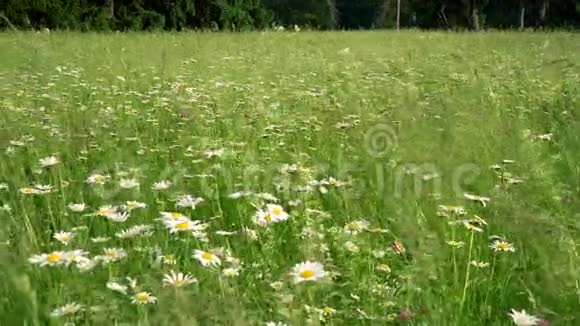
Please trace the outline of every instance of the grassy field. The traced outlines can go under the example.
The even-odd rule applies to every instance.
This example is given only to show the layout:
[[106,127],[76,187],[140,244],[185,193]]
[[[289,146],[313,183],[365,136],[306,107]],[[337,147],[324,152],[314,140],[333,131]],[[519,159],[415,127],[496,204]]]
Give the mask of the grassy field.
[[401,32],[300,33],[295,32],[232,34],[148,34],[0,33],[0,325],[344,325],[512,325],[511,308],[536,316],[538,325],[576,325],[580,324],[580,38],[577,34],[488,33],[472,34]]

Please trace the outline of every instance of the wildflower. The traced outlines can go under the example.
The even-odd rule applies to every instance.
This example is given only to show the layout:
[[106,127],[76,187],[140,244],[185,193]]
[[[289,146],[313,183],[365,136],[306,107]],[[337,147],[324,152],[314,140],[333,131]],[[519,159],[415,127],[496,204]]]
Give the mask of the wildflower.
[[464,247],[465,243],[462,241],[449,240],[448,242],[447,240],[447,244],[454,248],[460,248]]
[[0,191],[4,191],[9,189],[9,188],[8,184],[4,183],[0,183]]
[[176,206],[179,207],[183,207],[195,209],[197,205],[203,202],[204,200],[203,198],[199,198],[193,197],[189,195],[183,195],[185,196],[181,196],[177,199]]
[[288,214],[285,212],[283,207],[279,205],[268,204],[266,208],[268,212],[273,218],[276,221],[284,221],[288,219]]
[[152,304],[156,302],[157,298],[149,293],[147,292],[142,291],[137,293],[132,296],[132,303],[141,305],[148,304]]
[[367,221],[363,220],[356,220],[345,225],[344,228],[344,232],[347,234],[352,235],[356,235],[368,229],[369,228],[369,224]]
[[27,195],[33,194],[37,194],[41,193],[35,188],[31,187],[23,187],[25,188],[20,188],[20,192]]
[[235,192],[228,195],[228,198],[233,199],[239,199],[239,198],[251,196],[254,193],[250,192]]
[[101,185],[105,184],[110,177],[110,176],[98,174],[91,174],[86,180],[87,183],[92,184],[97,184]]
[[461,206],[445,205],[439,205],[438,208],[438,216],[449,217],[449,214],[457,215],[458,216],[465,215],[466,213],[465,209]]
[[166,285],[170,285],[178,288],[186,286],[198,282],[196,278],[193,277],[189,274],[177,273],[172,270],[169,273],[164,275],[163,282]]
[[323,320],[330,317],[336,313],[337,311],[334,309],[328,306],[326,306],[319,310],[319,319],[322,320]]
[[54,156],[50,156],[39,160],[39,163],[42,168],[46,168],[54,166],[60,163],[57,157]]
[[490,202],[490,198],[481,196],[468,194],[466,194],[468,193],[464,194],[464,198],[468,200],[476,201],[481,203],[483,207],[486,207],[488,202]]
[[121,179],[119,183],[119,186],[124,189],[131,189],[135,188],[139,186],[139,184],[136,179]]
[[520,311],[522,312],[515,311],[517,310],[512,309],[510,314],[508,314],[512,319],[515,325],[520,326],[533,326],[537,324],[540,320],[536,317],[532,315],[527,314],[525,310]]
[[79,304],[75,303],[69,303],[61,307],[55,309],[51,314],[52,317],[59,317],[73,315],[83,310],[83,306]]
[[160,191],[161,190],[165,190],[169,188],[172,184],[171,182],[166,180],[164,180],[157,182],[153,183],[152,187],[150,187],[154,190]]
[[477,222],[480,222],[476,220],[463,220],[462,223],[465,228],[471,231],[479,232],[483,232],[483,230],[481,227],[482,224]]
[[88,252],[85,251],[80,249],[76,249],[74,250],[68,251],[64,253],[65,257],[65,262],[67,265],[71,263],[76,263],[85,262],[88,258],[87,259]]
[[350,241],[347,241],[344,245],[345,249],[351,253],[358,253],[360,250],[360,248],[354,243]]
[[173,219],[188,218],[182,214],[183,213],[175,212],[160,212],[161,214],[162,219]]
[[279,200],[278,198],[273,195],[269,193],[259,193],[254,195],[257,197],[263,199],[267,201],[274,202],[278,202]]
[[54,234],[53,238],[65,245],[68,245],[72,239],[73,238],[73,234],[74,233],[61,231]]
[[202,224],[198,221],[193,221],[187,218],[180,218],[178,219],[168,219],[163,222],[170,231],[170,233],[183,232],[189,232],[187,231],[198,233],[204,231],[208,224]]
[[116,212],[106,215],[106,218],[113,222],[120,223],[124,222],[128,219],[129,215],[127,212]]
[[100,206],[96,214],[100,216],[107,217],[110,215],[116,214],[118,209],[116,206],[106,205],[104,206]]
[[298,283],[310,281],[318,281],[326,276],[326,272],[322,264],[318,262],[313,262],[307,261],[298,264],[294,266],[290,274],[294,277],[294,283]]
[[239,268],[231,267],[230,268],[226,268],[222,270],[222,274],[226,277],[234,277],[239,275],[240,270]]
[[103,253],[104,251],[104,255],[100,256],[98,256],[100,260],[101,260],[106,264],[119,261],[127,257],[127,254],[125,250],[120,248],[104,248]]
[[233,231],[226,231],[222,230],[219,230],[215,231],[216,236],[217,235],[224,236],[228,236],[237,234],[239,232]]
[[141,202],[135,201],[127,201],[125,205],[126,209],[130,211],[134,209],[142,208],[146,208],[147,206],[146,204]]
[[94,243],[101,243],[109,241],[111,239],[108,237],[94,237],[96,238],[91,238],[91,241]]
[[372,254],[375,258],[379,259],[383,258],[386,254],[386,252],[382,250],[374,250],[373,249]]
[[278,322],[271,321],[264,323],[264,326],[288,326],[288,324],[282,322]]
[[70,211],[75,212],[82,212],[86,209],[86,205],[83,203],[70,203],[67,207]]
[[61,265],[66,263],[66,257],[65,252],[61,251],[55,251],[48,254],[35,255],[28,259],[30,263],[37,264],[41,266],[54,266]]
[[553,136],[553,134],[551,133],[546,133],[548,134],[537,135],[535,138],[536,140],[547,141],[551,141]]
[[376,266],[376,270],[387,273],[390,273],[391,271],[391,269],[389,265],[385,264],[379,264]]
[[77,260],[76,267],[82,272],[86,272],[91,270],[95,267],[96,267],[99,261],[98,259],[92,259],[84,257],[81,257],[84,259],[81,259],[77,258]]
[[221,263],[221,259],[216,255],[210,252],[199,250],[195,250],[193,257],[199,260],[200,262],[203,266],[213,266],[220,265]]
[[254,241],[258,239],[258,235],[256,231],[252,229],[243,227],[243,232],[249,240]]
[[120,284],[116,282],[107,282],[106,285],[107,288],[114,291],[119,292],[123,294],[127,294],[128,287],[124,285]]
[[37,194],[46,194],[51,192],[53,188],[51,185],[37,185],[39,184],[35,185],[35,189],[37,190]]
[[470,264],[475,267],[480,268],[485,268],[489,266],[489,263],[485,262],[475,261],[476,260],[472,261],[471,260]]
[[134,238],[139,236],[143,236],[150,235],[152,231],[153,227],[151,225],[139,224],[141,225],[136,225],[128,229],[124,230],[121,231],[115,234],[116,237],[124,239]]
[[495,240],[490,246],[490,248],[494,249],[495,252],[501,252],[499,251],[506,252],[515,252],[515,249],[512,244],[509,243],[505,241],[499,240]]
[[278,291],[283,288],[284,283],[279,281],[275,281],[277,282],[273,282],[269,284],[271,288],[277,291]]

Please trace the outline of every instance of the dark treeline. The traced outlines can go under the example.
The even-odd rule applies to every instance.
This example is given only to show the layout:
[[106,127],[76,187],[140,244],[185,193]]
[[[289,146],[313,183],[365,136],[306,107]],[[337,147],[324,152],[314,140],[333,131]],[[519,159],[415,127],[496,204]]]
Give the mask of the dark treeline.
[[418,28],[459,29],[506,28],[580,28],[580,0],[0,0],[0,28],[27,29],[118,30],[162,30],[207,29],[242,30],[261,29],[277,26],[323,29],[356,29],[410,27]]

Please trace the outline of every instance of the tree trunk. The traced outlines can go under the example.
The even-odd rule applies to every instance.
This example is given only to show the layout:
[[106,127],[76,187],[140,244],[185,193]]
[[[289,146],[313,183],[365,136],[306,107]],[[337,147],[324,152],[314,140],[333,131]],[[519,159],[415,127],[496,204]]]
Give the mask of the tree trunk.
[[333,29],[335,28],[338,22],[338,17],[337,19],[338,13],[338,9],[337,11],[335,0],[326,0],[329,12],[330,24],[330,28]]
[[397,8],[396,23],[396,27],[398,31],[400,28],[400,20],[401,4],[401,0],[397,0]]
[[385,22],[387,13],[388,11],[389,1],[391,0],[384,0],[384,1],[375,19],[374,23],[375,27],[380,28],[384,27]]
[[114,0],[108,0],[109,8],[109,15],[108,15],[110,19],[114,18],[115,14]]
[[471,3],[471,13],[472,27],[475,31],[479,31],[480,30],[479,17],[479,9],[477,5],[477,1],[476,0],[472,0]]
[[523,0],[520,0],[520,9],[519,24],[519,28],[520,30],[524,30],[525,26],[525,10],[526,12],[525,4]]
[[539,21],[541,26],[544,26],[545,24],[547,13],[547,12],[549,5],[549,0],[543,0],[539,11]]

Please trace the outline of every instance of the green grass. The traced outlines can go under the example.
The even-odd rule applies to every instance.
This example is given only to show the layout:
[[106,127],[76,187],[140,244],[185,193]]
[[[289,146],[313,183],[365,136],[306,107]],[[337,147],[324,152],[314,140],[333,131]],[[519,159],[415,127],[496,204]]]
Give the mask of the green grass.
[[[509,309],[525,310],[556,325],[577,325],[580,321],[580,281],[579,234],[580,222],[580,38],[577,34],[366,32],[338,33],[284,33],[230,34],[146,34],[6,33],[0,35],[0,150],[0,280],[0,325],[56,325],[68,321],[80,325],[262,325],[268,321],[282,321],[292,325],[378,325],[403,323],[398,312],[409,309],[412,325],[510,325]],[[34,255],[60,250],[84,249],[94,258],[105,248],[125,248],[127,258],[82,272],[74,266],[40,266],[27,260]],[[227,196],[239,190],[274,194],[291,218],[265,227],[254,224],[254,214],[267,201],[253,196],[233,200]],[[170,234],[158,219],[161,211],[178,211],[208,224],[206,243],[188,233]],[[196,249],[219,249],[241,261],[239,277],[226,277],[219,271],[236,263],[223,261],[220,268],[203,267],[192,255]],[[131,289],[126,296],[105,287],[111,279],[127,285],[126,276],[137,278],[138,287],[159,298],[156,304],[138,306],[131,303]],[[321,262],[328,274],[323,281],[294,284],[289,274],[295,264],[308,260]],[[131,211],[128,220],[119,224],[94,214],[101,205],[120,205],[129,199],[145,203],[148,207]],[[171,269],[193,275],[199,282],[180,289],[162,285],[162,276]],[[139,223],[153,226],[152,236],[120,240],[114,234]],[[328,192],[295,190],[329,176],[349,183],[342,187],[326,186]],[[357,235],[344,234],[345,224],[360,219],[387,232],[365,231]],[[84,305],[84,311],[60,318],[49,317],[52,310],[72,301]],[[186,193],[206,200],[195,209],[176,207],[175,197]],[[455,222],[476,215],[487,221],[482,232],[474,232]],[[515,252],[494,252],[490,247],[494,234],[514,245]],[[467,215],[438,217],[439,205],[462,205]],[[51,194],[25,195],[19,189],[37,184],[53,185]],[[87,177],[96,172],[111,176],[104,186],[86,184]],[[68,247],[53,239],[54,232],[76,230]],[[464,192],[492,198],[486,207],[463,198]],[[135,178],[141,186],[127,191],[118,187],[121,178]],[[55,154],[61,164],[40,169],[39,160]],[[302,167],[295,175],[283,175],[279,168],[286,163]],[[165,191],[153,191],[152,183],[167,179],[174,184]],[[205,150],[224,148],[224,156],[207,159]],[[83,214],[69,211],[68,203],[86,203]],[[399,256],[389,245],[400,240],[407,252]],[[508,174],[525,182],[509,185],[500,178]],[[328,306],[337,312],[320,318],[318,309]],[[490,263],[485,269],[469,265],[470,260]],[[390,274],[376,269],[378,264],[389,264]],[[464,247],[453,249],[449,241],[464,241]],[[244,228],[257,231],[257,241],[250,238]],[[106,243],[93,243],[94,237],[111,237]],[[553,138],[544,141],[534,138],[550,132]],[[358,252],[348,251],[348,240],[358,246]],[[231,235],[216,235],[217,230],[236,231]],[[175,264],[159,256],[175,256]],[[270,283],[283,282],[279,290]],[[489,168],[500,163],[500,172]]]

